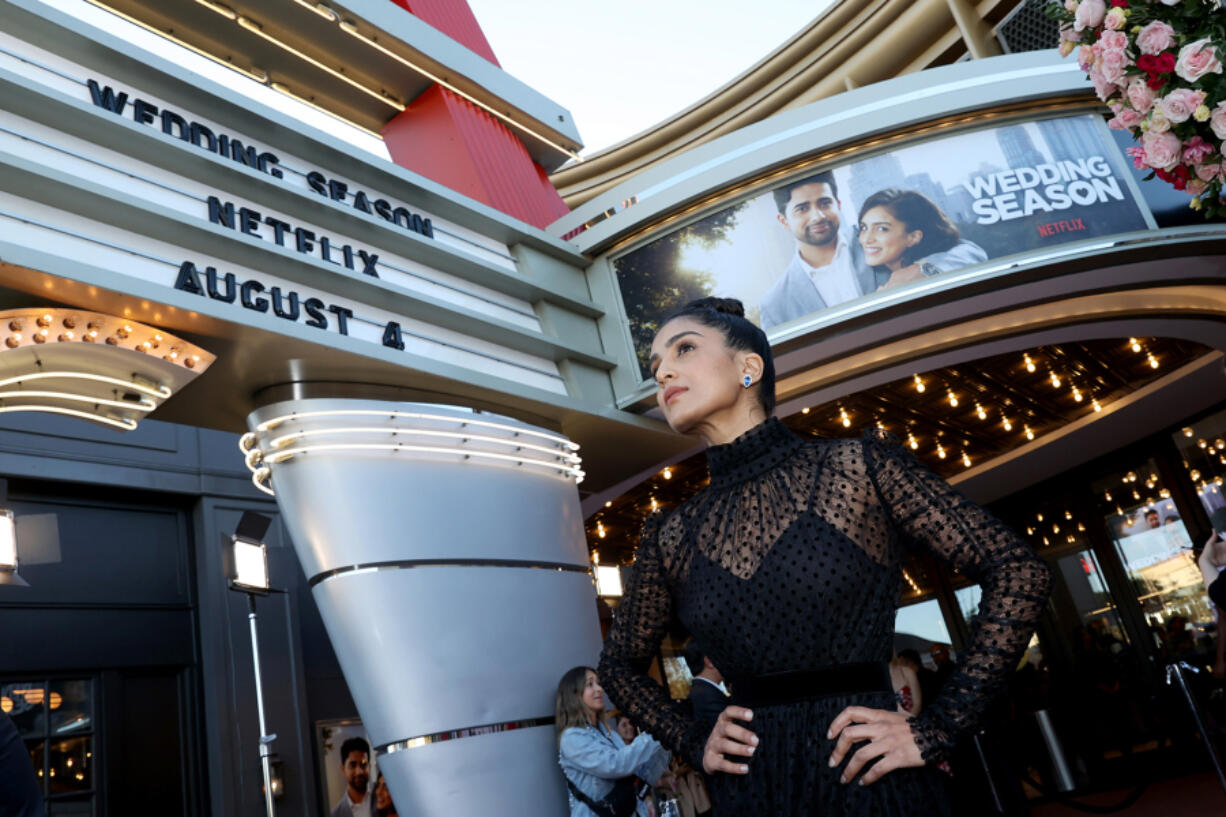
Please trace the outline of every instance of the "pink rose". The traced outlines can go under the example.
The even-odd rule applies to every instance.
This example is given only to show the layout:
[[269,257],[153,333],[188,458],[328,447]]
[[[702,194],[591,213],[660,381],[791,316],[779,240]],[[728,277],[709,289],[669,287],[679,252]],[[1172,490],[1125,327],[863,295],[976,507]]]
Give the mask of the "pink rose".
[[1079,42],[1082,36],[1071,27],[1065,27],[1060,30],[1060,38],[1062,42]]
[[1168,169],[1179,163],[1182,145],[1179,138],[1169,131],[1158,132],[1148,131],[1142,138],[1142,145],[1144,149],[1147,163],[1155,169]]
[[1192,115],[1193,111],[1204,102],[1205,93],[1185,88],[1181,88],[1173,91],[1159,102],[1161,109],[1167,120],[1173,123],[1181,123],[1187,121]]
[[1119,90],[1117,85],[1109,80],[1098,70],[1092,67],[1088,72],[1089,78],[1094,86],[1097,96],[1104,102],[1111,97]]
[[1065,0],[1065,9],[1070,13],[1075,13],[1077,9],[1078,5],[1078,0]]
[[1207,189],[1208,185],[1203,181],[1197,178],[1198,179],[1192,179],[1187,182],[1184,192],[1192,196],[1199,196]]
[[1146,114],[1152,108],[1155,98],[1154,92],[1143,79],[1134,79],[1127,88],[1126,95],[1129,102],[1139,113]]
[[1125,27],[1127,19],[1123,8],[1119,7],[1113,7],[1106,15],[1104,21],[1105,28],[1111,31],[1117,31]]
[[1133,129],[1139,127],[1140,123],[1145,119],[1144,115],[1131,108],[1123,107],[1116,115],[1113,119],[1109,120],[1107,124],[1114,129]]
[[1086,45],[1082,45],[1078,52],[1078,64],[1081,70],[1088,73],[1095,61],[1097,57],[1091,46]]
[[1220,177],[1222,173],[1222,167],[1220,163],[1207,163],[1205,164],[1200,164],[1195,167],[1195,173],[1200,180],[1210,183],[1214,181]]
[[1087,28],[1096,28],[1101,25],[1106,14],[1106,8],[1104,0],[1082,0],[1076,10],[1074,25],[1075,30],[1081,31]]
[[1156,55],[1174,46],[1174,29],[1166,23],[1161,21],[1152,21],[1140,30],[1136,37],[1136,45],[1142,54]]
[[1219,140],[1226,140],[1226,102],[1221,102],[1212,110],[1209,122],[1212,130]]
[[1112,50],[1104,51],[1099,61],[1098,68],[1105,80],[1114,84],[1122,84],[1125,79],[1125,69],[1132,63],[1122,50]]
[[1132,158],[1134,166],[1137,170],[1144,170],[1149,168],[1144,149],[1139,146],[1131,146],[1125,149],[1126,154]]
[[1183,162],[1196,165],[1202,163],[1207,159],[1214,154],[1215,150],[1214,146],[1204,141],[1199,135],[1191,137],[1184,145]]
[[1223,68],[1210,39],[1204,38],[1187,45],[1180,49],[1176,63],[1175,72],[1178,76],[1188,82],[1194,82],[1209,73],[1222,73]]
[[1097,43],[1101,48],[1100,53],[1107,50],[1113,50],[1126,51],[1129,45],[1128,36],[1124,33],[1120,31],[1108,31],[1103,32],[1098,38]]

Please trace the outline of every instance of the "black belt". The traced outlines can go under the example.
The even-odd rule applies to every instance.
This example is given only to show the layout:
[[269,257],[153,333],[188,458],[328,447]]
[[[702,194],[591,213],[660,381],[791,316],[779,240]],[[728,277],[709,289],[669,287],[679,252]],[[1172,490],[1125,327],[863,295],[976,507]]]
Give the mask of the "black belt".
[[888,662],[868,662],[837,665],[816,670],[775,673],[752,677],[730,678],[733,702],[748,707],[772,706],[833,696],[881,692],[893,694]]

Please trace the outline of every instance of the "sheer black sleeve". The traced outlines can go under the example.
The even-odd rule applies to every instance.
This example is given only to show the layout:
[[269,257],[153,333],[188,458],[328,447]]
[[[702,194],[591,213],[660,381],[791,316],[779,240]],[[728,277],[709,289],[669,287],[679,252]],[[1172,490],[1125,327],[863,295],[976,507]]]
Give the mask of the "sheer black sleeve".
[[912,720],[912,730],[925,760],[939,759],[962,733],[974,726],[1015,668],[1036,627],[1050,593],[1051,573],[1045,562],[1010,529],[923,466],[892,437],[872,431],[864,439],[866,467],[888,515],[897,529],[927,548],[959,572],[981,585],[982,595],[979,610],[972,623],[971,641],[939,695]]
[[660,528],[666,515],[658,512],[647,520],[625,589],[606,640],[597,672],[602,686],[616,705],[630,715],[633,722],[671,750],[679,753],[695,768],[700,768],[703,751],[711,724],[704,727],[693,722],[683,708],[672,700],[666,689],[648,675],[652,660],[656,657],[672,616],[672,598],[658,540]]

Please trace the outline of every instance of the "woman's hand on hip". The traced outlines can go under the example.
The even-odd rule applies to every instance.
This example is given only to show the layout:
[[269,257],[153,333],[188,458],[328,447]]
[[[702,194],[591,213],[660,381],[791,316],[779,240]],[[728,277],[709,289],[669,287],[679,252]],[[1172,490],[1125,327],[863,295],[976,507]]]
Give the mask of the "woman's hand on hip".
[[829,760],[830,767],[836,767],[842,762],[854,743],[863,743],[852,755],[839,781],[846,783],[855,778],[869,761],[878,759],[859,781],[861,785],[871,784],[889,772],[899,768],[924,766],[924,761],[911,730],[908,717],[899,712],[854,706],[844,709],[833,722],[826,737],[838,740]]
[[703,769],[709,774],[720,772],[735,774],[747,774],[748,768],[747,764],[735,763],[724,756],[733,755],[747,758],[752,755],[758,743],[758,737],[748,729],[736,723],[736,719],[747,722],[752,720],[752,711],[741,707],[729,706],[721,712],[707,740],[702,760]]

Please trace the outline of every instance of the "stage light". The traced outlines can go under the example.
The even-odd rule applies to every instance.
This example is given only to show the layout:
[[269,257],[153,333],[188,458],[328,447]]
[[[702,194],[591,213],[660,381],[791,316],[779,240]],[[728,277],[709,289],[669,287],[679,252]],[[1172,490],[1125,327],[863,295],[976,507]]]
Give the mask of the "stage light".
[[595,579],[598,595],[604,598],[619,598],[623,595],[623,591],[619,566],[602,566],[598,564],[594,566]]
[[18,564],[17,545],[14,513],[9,509],[0,509],[0,585],[19,586],[30,586],[18,573]]

